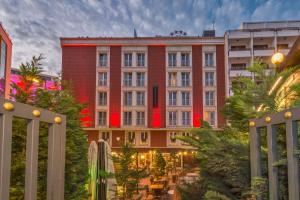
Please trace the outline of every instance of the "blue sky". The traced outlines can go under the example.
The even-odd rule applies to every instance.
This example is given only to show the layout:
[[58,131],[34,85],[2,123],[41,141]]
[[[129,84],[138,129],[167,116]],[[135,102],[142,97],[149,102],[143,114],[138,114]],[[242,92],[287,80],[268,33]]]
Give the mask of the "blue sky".
[[300,20],[300,0],[0,0],[0,19],[10,36],[13,42],[13,67],[17,67],[21,62],[28,61],[33,55],[37,55],[41,53],[47,58],[44,62],[45,69],[53,74],[60,71],[61,65],[61,53],[59,41],[59,37],[80,36],[132,36],[135,27],[139,36],[169,35],[169,33],[175,30],[184,30],[190,35],[201,35],[203,29],[211,28],[214,21],[217,35],[222,36],[225,30],[238,28],[243,21]]

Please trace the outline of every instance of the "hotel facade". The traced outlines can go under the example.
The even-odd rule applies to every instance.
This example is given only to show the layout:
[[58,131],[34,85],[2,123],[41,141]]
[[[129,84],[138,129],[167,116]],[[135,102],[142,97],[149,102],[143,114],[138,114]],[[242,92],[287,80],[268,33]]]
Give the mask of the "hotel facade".
[[188,148],[185,144],[175,139],[177,135],[188,135],[191,128],[200,127],[202,119],[208,122],[215,128],[220,128],[226,123],[220,111],[224,105],[226,92],[225,83],[225,64],[224,37],[204,37],[178,36],[168,37],[156,36],[158,37],[96,38],[61,38],[62,58],[62,79],[71,82],[77,100],[83,103],[88,103],[87,109],[83,109],[83,124],[88,135],[89,141],[104,139],[110,144],[113,150],[120,148],[124,141],[130,142],[133,146],[141,151],[148,151],[152,149],[159,149],[164,152],[170,152]]

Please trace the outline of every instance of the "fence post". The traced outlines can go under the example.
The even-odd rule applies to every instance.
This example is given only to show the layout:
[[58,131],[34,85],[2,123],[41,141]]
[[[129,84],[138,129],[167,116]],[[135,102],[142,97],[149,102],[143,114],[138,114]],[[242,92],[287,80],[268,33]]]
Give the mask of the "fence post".
[[34,200],[36,199],[37,191],[37,183],[38,163],[38,155],[39,135],[39,120],[35,119],[34,120],[30,120],[27,126],[27,136],[26,141],[27,139],[26,146],[26,163],[25,184],[25,200]]
[[251,173],[251,177],[261,176],[261,163],[260,142],[259,134],[257,128],[257,127],[253,126],[255,127],[250,127],[250,153]]
[[288,183],[289,199],[292,200],[299,200],[299,165],[297,155],[296,156],[295,152],[297,149],[298,144],[297,139],[297,122],[290,120],[289,119],[286,123],[286,142],[287,152],[288,172]]
[[13,118],[11,113],[3,113],[0,117],[0,169],[0,199],[3,200],[8,200],[9,198],[10,179],[10,175],[11,171],[10,172],[11,162],[11,156],[12,136],[12,120]]

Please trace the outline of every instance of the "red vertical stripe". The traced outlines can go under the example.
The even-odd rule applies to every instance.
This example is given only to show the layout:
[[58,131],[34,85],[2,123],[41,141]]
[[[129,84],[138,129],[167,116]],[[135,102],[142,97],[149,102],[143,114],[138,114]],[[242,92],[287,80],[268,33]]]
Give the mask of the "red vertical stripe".
[[111,46],[110,49],[110,91],[109,108],[110,116],[109,123],[110,127],[120,127],[121,113],[121,57],[122,59],[121,50],[121,46]]
[[[165,52],[165,46],[148,46],[148,126],[155,128],[164,128],[166,125],[166,88],[166,75]],[[153,87],[158,85],[158,107],[153,109]]]
[[203,100],[202,96],[203,96],[202,76],[202,46],[192,46],[192,61],[193,61],[192,65],[193,69],[192,68],[193,80],[193,126],[196,127],[200,127],[200,119],[204,118],[203,117],[202,115],[203,111]]
[[217,108],[218,114],[217,112],[218,126],[220,127],[224,125],[225,124],[225,120],[221,113],[221,109],[222,111],[224,104],[225,106],[225,97],[226,93],[225,80],[225,62],[224,45],[217,45],[216,48],[216,53],[217,71]]

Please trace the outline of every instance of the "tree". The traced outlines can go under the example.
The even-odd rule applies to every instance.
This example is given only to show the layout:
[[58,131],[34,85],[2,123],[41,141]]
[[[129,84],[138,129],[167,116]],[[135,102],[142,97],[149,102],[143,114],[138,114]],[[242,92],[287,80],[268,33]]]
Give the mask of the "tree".
[[139,169],[137,165],[136,165],[134,161],[135,161],[137,155],[137,151],[131,147],[128,143],[125,143],[122,147],[120,153],[116,156],[113,155],[112,158],[116,167],[115,168],[115,175],[118,185],[121,186],[122,190],[121,198],[125,200],[133,199],[135,193],[139,194],[138,193],[139,190],[142,190],[146,188],[143,188],[139,187],[139,183],[141,179],[147,177],[148,175],[146,166],[145,168]]
[[161,152],[162,151],[157,151],[154,158],[154,167],[153,171],[154,175],[156,178],[164,176],[166,172],[166,162]]
[[[80,112],[84,107],[84,105],[77,103],[69,87],[65,85],[62,90],[53,90],[49,91],[36,84],[42,84],[42,79],[39,77],[42,70],[40,62],[44,58],[40,57],[33,57],[32,61],[25,64],[21,64],[20,70],[21,84],[12,84],[12,87],[15,92],[12,97],[17,101],[53,111],[62,114],[66,115],[67,121],[66,126],[66,147],[65,178],[65,199],[87,199],[87,191],[86,186],[88,178],[87,147],[86,136],[80,124]],[[15,142],[13,143],[12,162],[12,177],[17,177],[19,178],[12,178],[11,199],[22,199],[24,194],[23,187],[24,189],[24,179],[25,163],[20,159],[25,157],[26,131],[26,126],[27,122],[25,120],[15,119],[13,123],[13,139]],[[40,124],[39,143],[39,160],[38,164],[39,168],[38,177],[38,199],[46,199],[46,188],[47,166],[48,126],[45,122]],[[62,85],[59,81],[57,85]]]

